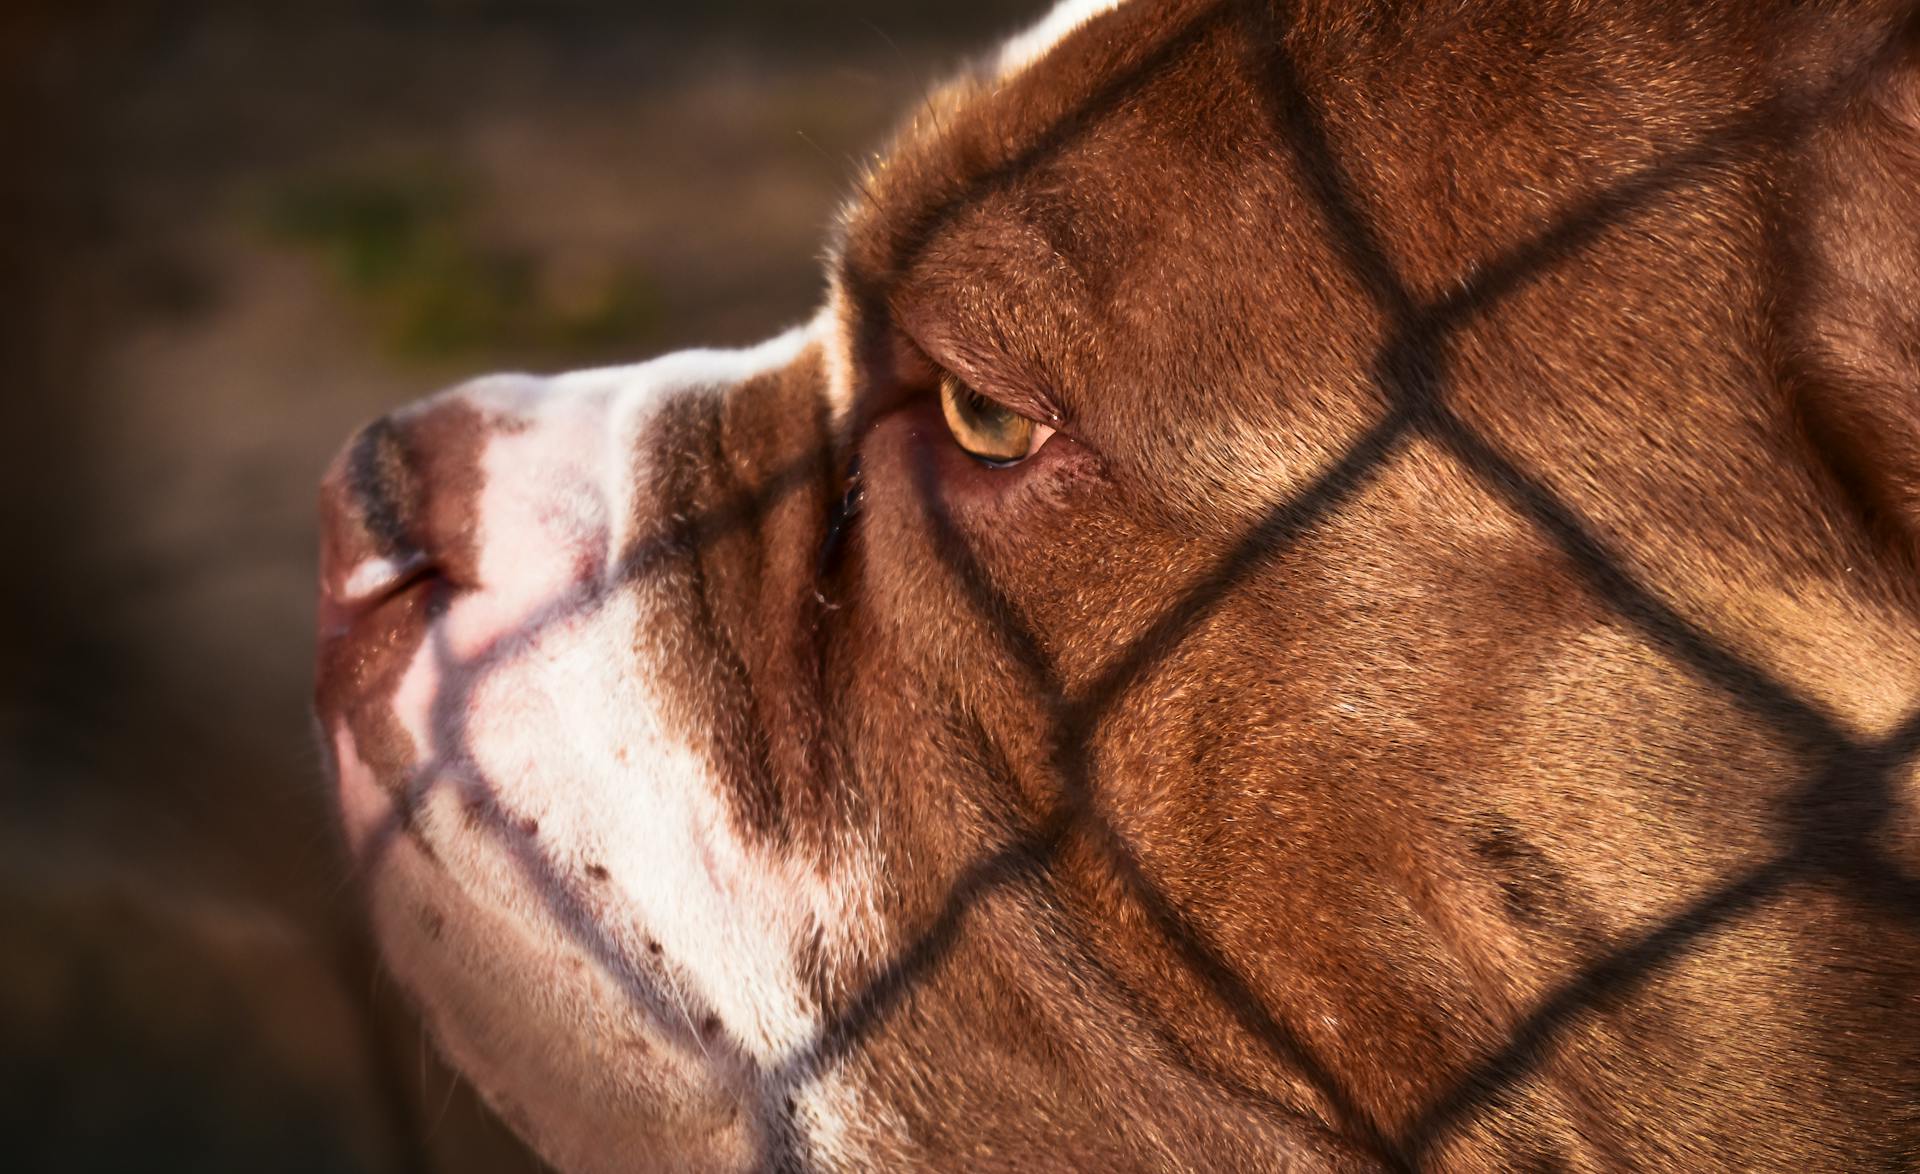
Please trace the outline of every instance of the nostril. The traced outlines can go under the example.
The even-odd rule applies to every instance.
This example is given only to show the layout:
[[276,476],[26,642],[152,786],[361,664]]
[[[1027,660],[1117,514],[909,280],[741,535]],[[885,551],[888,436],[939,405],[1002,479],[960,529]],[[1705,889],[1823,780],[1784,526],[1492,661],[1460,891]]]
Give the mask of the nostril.
[[388,416],[363,428],[339,454],[323,480],[321,499],[322,522],[322,591],[336,603],[353,605],[383,597],[430,569],[430,558],[416,531],[421,488],[404,431]]
[[478,516],[485,483],[483,460],[502,424],[456,392],[408,407],[368,424],[343,447],[324,474],[320,496],[321,529],[320,594],[329,614],[352,616],[430,578],[461,591],[478,584]]
[[399,592],[419,581],[436,576],[437,572],[429,558],[422,552],[411,552],[403,556],[368,558],[349,571],[336,594],[337,602],[354,606],[374,603]]

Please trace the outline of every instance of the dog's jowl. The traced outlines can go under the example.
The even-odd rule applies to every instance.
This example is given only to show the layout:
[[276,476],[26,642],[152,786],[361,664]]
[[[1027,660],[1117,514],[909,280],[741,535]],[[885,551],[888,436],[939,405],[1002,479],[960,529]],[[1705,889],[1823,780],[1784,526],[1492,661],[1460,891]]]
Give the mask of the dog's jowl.
[[481,379],[376,422],[347,444],[324,483],[318,716],[383,953],[449,1058],[561,1170],[1896,1169],[1920,1163],[1920,24],[1904,3],[1069,2],[932,94],[853,189],[828,255],[824,307],[807,324],[746,352],[686,352],[624,369]]

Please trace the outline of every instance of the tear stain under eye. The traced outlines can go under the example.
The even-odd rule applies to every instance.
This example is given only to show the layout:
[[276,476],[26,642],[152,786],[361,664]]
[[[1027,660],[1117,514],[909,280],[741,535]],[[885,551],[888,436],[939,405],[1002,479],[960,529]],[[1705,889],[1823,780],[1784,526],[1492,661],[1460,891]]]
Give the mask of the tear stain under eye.
[[[816,568],[816,583],[823,582],[837,570],[846,545],[846,537],[857,517],[863,501],[864,493],[859,455],[855,455],[850,461],[845,477],[845,489],[830,515]],[[836,608],[841,605],[829,601],[816,585],[815,594],[821,604],[830,608]]]

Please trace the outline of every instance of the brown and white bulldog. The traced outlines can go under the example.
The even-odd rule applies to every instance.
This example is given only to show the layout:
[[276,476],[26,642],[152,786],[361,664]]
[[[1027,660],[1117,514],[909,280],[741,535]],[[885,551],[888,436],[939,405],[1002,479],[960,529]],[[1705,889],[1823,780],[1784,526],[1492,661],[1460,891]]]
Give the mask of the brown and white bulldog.
[[1073,0],[936,94],[859,181],[829,255],[827,305],[810,324],[747,352],[686,352],[625,369],[481,380],[376,422],[348,445],[326,481],[318,711],[381,942],[444,1049],[506,1117],[561,1169],[1913,1169],[1920,1155],[1920,427],[1920,38],[1903,3]]

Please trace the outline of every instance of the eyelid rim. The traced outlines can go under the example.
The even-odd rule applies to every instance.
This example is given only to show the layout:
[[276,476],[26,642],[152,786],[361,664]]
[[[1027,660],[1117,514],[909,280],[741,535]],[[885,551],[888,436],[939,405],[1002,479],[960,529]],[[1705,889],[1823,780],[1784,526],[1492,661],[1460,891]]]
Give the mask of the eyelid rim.
[[931,314],[907,314],[897,319],[900,338],[926,367],[927,382],[936,389],[940,373],[951,373],[979,394],[1053,432],[1073,435],[1072,423],[1043,381],[1034,379],[1023,363],[1001,350],[972,343],[949,329]]
[[967,450],[969,456],[996,467],[1004,467],[1016,465],[1035,456],[1058,431],[1056,427],[1031,416],[998,398],[980,390],[957,372],[936,367],[935,396],[944,396],[946,379],[951,379],[970,392],[1027,421],[1033,427],[1028,438],[1026,451],[1020,456],[1002,461],[991,460]]

